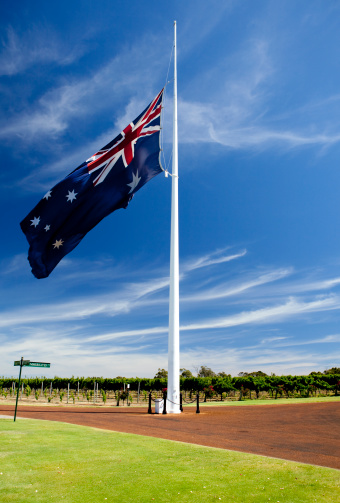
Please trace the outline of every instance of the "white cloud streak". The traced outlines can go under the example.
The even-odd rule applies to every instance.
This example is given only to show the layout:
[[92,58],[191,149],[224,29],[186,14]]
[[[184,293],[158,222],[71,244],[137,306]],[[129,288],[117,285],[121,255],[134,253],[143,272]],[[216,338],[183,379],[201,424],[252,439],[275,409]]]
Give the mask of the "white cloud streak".
[[[26,142],[40,141],[42,135],[56,137],[60,135],[69,128],[72,120],[79,120],[84,117],[92,116],[115,109],[119,103],[119,110],[122,96],[126,97],[134,93],[138,93],[140,80],[143,74],[143,95],[146,106],[153,95],[152,71],[145,72],[145,68],[151,68],[157,58],[156,53],[162,49],[157,45],[150,45],[150,40],[141,40],[138,47],[122,49],[120,54],[115,57],[99,69],[81,77],[67,78],[67,84],[63,83],[56,87],[48,90],[28,109],[13,117],[2,124],[0,128],[0,136],[6,138],[19,137]],[[117,74],[122,77],[116,79]]]
[[[184,143],[214,143],[233,150],[261,150],[276,147],[287,149],[316,146],[327,147],[340,143],[340,135],[337,118],[331,128],[330,114],[325,112],[325,101],[331,107],[338,99],[338,95],[319,100],[318,104],[312,103],[298,105],[296,109],[292,109],[284,115],[273,100],[273,88],[280,79],[280,65],[271,47],[271,41],[259,36],[247,40],[241,49],[225,58],[214,62],[214,66],[199,79],[200,89],[208,89],[204,96],[209,96],[209,101],[198,99],[187,99],[183,97],[179,101],[179,119],[180,141]],[[213,93],[211,89],[211,81],[215,83]],[[200,91],[197,95],[204,94]],[[309,114],[305,114],[308,108]]]
[[[91,369],[91,375],[96,376],[110,377],[119,375],[153,377],[159,367],[167,367],[166,337],[162,347],[157,350],[151,346],[146,348],[136,344],[133,351],[139,351],[138,358],[133,358],[131,350],[127,351],[126,347],[117,345],[103,348],[95,339],[92,344],[69,337],[46,337],[46,333],[39,333],[22,341],[8,342],[4,348],[11,362],[17,358],[18,351],[26,355],[33,355],[38,360],[51,362],[51,369],[44,369],[44,376],[71,376],[70,367],[73,375],[84,375],[84,369]],[[260,369],[268,373],[285,374],[307,374],[313,371],[331,367],[336,365],[340,357],[340,351],[333,348],[323,354],[310,348],[306,351],[305,346],[301,351],[298,347],[277,349],[271,346],[254,348],[244,347],[234,347],[229,344],[224,348],[183,348],[181,352],[181,366],[193,370],[204,363],[216,372],[224,371],[236,376],[241,370],[248,372]],[[3,372],[7,375],[13,375],[13,367],[4,365]],[[27,368],[23,371],[29,375],[36,375],[36,369]]]
[[[284,287],[289,293],[289,285],[296,287],[296,272],[292,283],[287,280],[293,271],[291,267],[257,273],[243,273],[238,281],[231,284],[221,280],[221,274],[230,260],[247,257],[243,251],[228,255],[224,248],[187,261],[184,265],[182,276],[183,289],[192,288],[192,276],[199,275],[203,266],[211,270],[208,285],[216,283],[214,287],[202,285],[196,294],[182,295],[182,314],[188,322],[182,322],[180,329],[182,336],[181,366],[189,367],[204,362],[215,369],[218,361],[219,369],[231,371],[230,354],[234,355],[232,366],[235,370],[254,370],[254,365],[274,371],[282,368],[285,373],[294,368],[305,368],[318,369],[322,364],[334,366],[335,354],[327,353],[325,346],[336,347],[340,340],[338,334],[309,337],[281,336],[280,328],[284,323],[304,319],[307,323],[319,318],[319,313],[340,311],[340,298],[337,294],[319,296],[317,290],[334,289],[339,285],[339,278],[317,279],[313,282],[300,281],[307,291],[317,292],[307,298],[278,294],[278,287],[270,284],[284,280]],[[92,359],[91,369],[98,369],[99,375],[110,374],[109,358],[119,356],[119,363],[115,370],[116,374],[124,375],[129,367],[127,355],[138,354],[138,375],[153,375],[156,370],[143,366],[142,362],[151,361],[153,356],[158,366],[166,365],[168,277],[162,276],[146,281],[128,283],[123,275],[112,293],[79,297],[71,302],[55,302],[35,305],[32,299],[32,306],[8,311],[2,310],[0,321],[0,343],[6,358],[16,358],[18,351],[46,361],[48,355],[54,362],[65,361],[54,372],[67,374],[67,361],[80,356],[79,369],[86,359]],[[242,352],[235,348],[235,330],[226,332],[228,328],[239,328],[247,334],[250,326],[265,325],[271,325],[277,333],[265,339],[255,331],[251,346],[247,342],[247,350]],[[216,299],[228,298],[234,299],[224,307],[230,314],[224,316],[215,316]],[[208,339],[211,346],[228,346],[228,355],[221,351],[200,351],[200,341]],[[235,306],[243,302],[244,306],[260,304],[265,307],[251,309],[247,308],[235,313]],[[9,265],[15,270],[21,267],[22,256],[17,256]],[[310,349],[314,344],[324,348],[318,358]],[[197,320],[197,306],[203,302],[205,306]],[[309,348],[308,358],[299,350],[300,346]],[[127,366],[124,371],[120,364],[124,361]],[[117,321],[112,325],[111,317],[116,317]],[[107,326],[115,326],[115,330],[107,330]],[[243,344],[241,334],[237,345]],[[78,370],[73,366],[73,374]],[[195,311],[190,310],[194,303]]]
[[248,251],[244,250],[238,253],[230,255],[224,255],[214,258],[215,254],[219,254],[224,251],[219,251],[219,250],[215,252],[204,256],[197,259],[192,259],[192,261],[186,263],[183,267],[185,271],[192,271],[200,268],[207,267],[213,265],[225,263],[245,256]]
[[284,269],[266,273],[259,276],[254,279],[242,283],[242,282],[232,286],[228,283],[220,285],[210,289],[206,289],[203,293],[199,293],[189,296],[181,297],[181,301],[188,302],[209,301],[238,295],[243,293],[258,286],[277,281],[286,277],[292,273],[292,269]]
[[198,323],[187,324],[181,327],[181,331],[203,330],[233,327],[248,324],[252,324],[273,322],[277,323],[292,317],[312,313],[340,309],[340,298],[336,296],[331,296],[325,298],[308,302],[302,302],[294,298],[289,299],[286,303],[272,307],[268,307],[252,311],[246,311],[235,315],[206,320]]
[[23,72],[28,68],[34,65],[40,64],[56,63],[59,65],[68,65],[72,63],[82,55],[84,51],[83,45],[79,43],[70,47],[65,46],[57,40],[52,28],[45,29],[33,27],[30,31],[18,34],[10,25],[6,31],[6,40],[3,40],[2,47],[0,54],[0,75],[12,76]]
[[15,310],[7,313],[3,312],[0,321],[0,327],[12,327],[20,325],[35,324],[44,324],[54,322],[62,322],[76,320],[84,320],[97,315],[113,317],[123,313],[125,314],[129,313],[139,300],[146,296],[161,290],[169,285],[168,278],[162,279],[127,285],[122,291],[112,294],[102,295],[85,298],[80,298],[76,301],[49,305],[32,306],[28,308]]

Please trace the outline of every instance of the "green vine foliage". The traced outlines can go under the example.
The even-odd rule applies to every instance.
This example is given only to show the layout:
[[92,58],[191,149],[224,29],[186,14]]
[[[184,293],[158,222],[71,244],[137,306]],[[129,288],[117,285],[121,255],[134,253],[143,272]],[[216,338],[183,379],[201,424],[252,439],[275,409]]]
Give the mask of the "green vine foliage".
[[[253,397],[259,398],[260,392],[266,392],[275,397],[283,396],[285,397],[314,395],[318,389],[340,395],[340,374],[328,374],[314,373],[306,376],[290,376],[243,375],[236,377],[215,375],[211,377],[180,377],[180,386],[182,392],[202,392],[211,385],[220,397],[224,393],[228,394],[235,391],[248,390],[253,393]],[[167,380],[163,378],[150,379],[146,378],[130,378],[120,377],[114,378],[92,377],[75,377],[69,378],[56,377],[52,379],[48,378],[32,378],[23,380],[25,396],[29,398],[33,390],[40,390],[43,383],[45,394],[52,384],[53,396],[57,396],[55,389],[66,390],[69,384],[74,395],[79,388],[89,401],[93,396],[94,383],[98,383],[104,402],[108,392],[120,392],[126,385],[130,383],[130,392],[136,392],[139,388],[144,400],[150,391],[156,391],[160,392],[167,387]],[[7,390],[11,389],[13,381],[17,384],[19,379],[7,378],[2,377],[0,381],[0,389]],[[65,392],[61,391],[59,397],[63,398]]]

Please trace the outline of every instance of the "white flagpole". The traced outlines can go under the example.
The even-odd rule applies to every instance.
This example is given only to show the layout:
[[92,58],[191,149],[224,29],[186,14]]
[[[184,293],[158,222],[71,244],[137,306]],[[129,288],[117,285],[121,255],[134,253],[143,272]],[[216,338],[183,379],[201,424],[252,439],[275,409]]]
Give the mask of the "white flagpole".
[[171,234],[170,257],[170,282],[169,305],[169,325],[168,348],[168,377],[167,400],[167,413],[180,413],[180,396],[179,373],[179,247],[178,214],[178,137],[177,114],[177,53],[176,20],[174,23],[174,78],[173,119],[173,143],[172,166],[172,185],[171,208]]

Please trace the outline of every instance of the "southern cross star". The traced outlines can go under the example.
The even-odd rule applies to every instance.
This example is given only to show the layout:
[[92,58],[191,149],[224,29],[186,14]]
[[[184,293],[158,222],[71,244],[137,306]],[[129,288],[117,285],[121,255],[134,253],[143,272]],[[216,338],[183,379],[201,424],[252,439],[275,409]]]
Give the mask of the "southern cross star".
[[40,222],[40,217],[34,217],[32,221],[31,219],[32,224],[31,222],[31,226],[37,227],[37,226]]
[[72,201],[76,199],[77,193],[74,192],[74,190],[71,191],[73,192],[69,191],[68,192],[67,196],[66,194],[67,201],[72,203]]
[[132,174],[133,178],[131,183],[127,184],[127,185],[131,187],[129,194],[134,191],[138,184],[141,179],[141,177],[138,177],[138,171],[137,169],[136,176],[133,172]]
[[50,225],[46,225],[44,229],[46,232],[50,230]]
[[62,239],[58,240],[57,239],[55,243],[53,243],[53,247],[59,249],[59,246],[60,248],[63,244],[64,243]]

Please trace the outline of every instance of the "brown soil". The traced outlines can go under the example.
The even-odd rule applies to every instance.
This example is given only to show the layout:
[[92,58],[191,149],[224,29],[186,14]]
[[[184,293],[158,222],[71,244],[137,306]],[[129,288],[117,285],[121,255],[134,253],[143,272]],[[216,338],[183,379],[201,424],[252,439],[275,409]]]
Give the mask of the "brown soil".
[[[300,404],[236,406],[217,406],[201,407],[201,414],[196,414],[196,408],[184,408],[184,413],[177,415],[169,414],[165,415],[147,414],[147,408],[143,407],[64,407],[18,406],[17,417],[22,417],[57,421],[155,437],[257,454],[340,469],[340,402],[326,402],[322,403]],[[0,404],[0,414],[13,414],[14,406]]]

